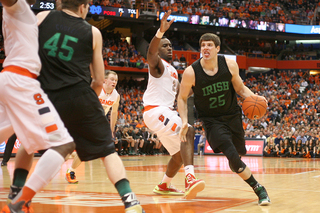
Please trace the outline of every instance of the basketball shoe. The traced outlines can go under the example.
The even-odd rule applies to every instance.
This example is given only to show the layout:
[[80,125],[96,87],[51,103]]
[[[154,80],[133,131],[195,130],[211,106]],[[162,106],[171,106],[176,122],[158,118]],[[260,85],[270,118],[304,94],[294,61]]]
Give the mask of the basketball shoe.
[[188,199],[194,199],[196,196],[198,192],[202,191],[205,187],[205,183],[204,181],[200,179],[196,179],[192,174],[188,173],[186,176],[185,181],[185,198]]
[[76,180],[75,172],[71,171],[68,169],[66,175],[66,181],[67,179],[68,183],[73,184],[77,184],[78,182],[77,178]]
[[21,190],[23,187],[18,187],[14,185],[11,185],[10,187],[9,196],[8,194],[7,204],[11,203],[11,202],[17,195]]
[[125,206],[125,213],[146,213],[140,204],[140,203],[137,199],[136,195],[132,192],[126,194],[122,197],[121,198]]
[[3,207],[3,210],[2,208],[1,213],[32,213],[34,212],[32,208],[30,207],[31,201],[30,201],[26,203],[22,200],[14,204],[10,203]]
[[168,186],[170,187],[167,187],[167,183],[161,183],[155,187],[153,191],[155,194],[166,195],[175,195],[179,196],[180,195],[184,195],[184,192],[180,190],[175,188],[174,186],[170,185]]
[[259,199],[258,201],[258,205],[263,206],[269,205],[271,203],[270,198],[269,198],[266,190],[264,186],[261,186],[259,183],[257,186],[253,188],[255,192]]

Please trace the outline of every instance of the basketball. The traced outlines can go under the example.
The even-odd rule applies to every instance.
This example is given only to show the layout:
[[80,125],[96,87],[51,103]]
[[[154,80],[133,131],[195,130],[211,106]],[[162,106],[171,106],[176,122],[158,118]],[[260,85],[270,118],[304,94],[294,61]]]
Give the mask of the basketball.
[[258,119],[265,115],[267,108],[267,104],[263,98],[263,97],[255,95],[253,95],[248,97],[243,101],[242,108],[245,116],[246,116],[250,119]]

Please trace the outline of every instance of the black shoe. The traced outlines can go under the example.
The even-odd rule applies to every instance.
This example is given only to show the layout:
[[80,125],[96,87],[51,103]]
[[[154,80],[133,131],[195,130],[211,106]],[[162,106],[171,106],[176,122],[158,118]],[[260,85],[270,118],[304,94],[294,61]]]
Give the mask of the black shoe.
[[1,166],[7,166],[7,162],[2,161],[1,164]]
[[145,213],[144,209],[141,206],[138,200],[137,199],[136,195],[132,192],[126,194],[122,197],[121,198],[125,206],[125,212],[128,213]]
[[259,198],[258,205],[263,206],[269,205],[271,202],[269,197],[268,196],[267,192],[265,188],[259,184],[257,186],[253,188],[254,190],[254,191],[258,197]]
[[11,202],[17,195],[21,190],[23,187],[19,187],[12,185],[10,187],[10,191],[8,197],[7,203]]

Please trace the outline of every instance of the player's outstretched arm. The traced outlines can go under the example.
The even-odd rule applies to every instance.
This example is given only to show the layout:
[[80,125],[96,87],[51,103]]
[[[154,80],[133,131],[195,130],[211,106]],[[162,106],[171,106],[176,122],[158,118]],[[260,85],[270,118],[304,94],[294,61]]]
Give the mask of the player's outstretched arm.
[[104,80],[104,66],[102,52],[102,37],[101,33],[96,27],[92,26],[93,42],[93,53],[92,62],[90,68],[91,73],[92,77],[92,81],[91,86],[97,95],[98,97],[100,94],[103,86]]
[[190,90],[191,90],[193,85],[195,85],[195,75],[192,66],[188,66],[184,72],[182,78],[180,86],[180,89],[177,102],[178,106],[178,110],[181,118],[182,120],[182,127],[179,134],[181,142],[185,142],[187,141],[186,136],[188,129],[188,117],[187,100],[190,94]]
[[162,76],[164,69],[164,67],[162,63],[160,63],[161,59],[158,53],[159,52],[158,48],[162,37],[165,32],[169,29],[174,20],[173,18],[169,23],[167,20],[171,13],[171,9],[167,12],[166,12],[161,21],[161,25],[156,34],[151,41],[148,50],[147,55],[147,59],[149,66],[150,74],[154,77],[158,78]]

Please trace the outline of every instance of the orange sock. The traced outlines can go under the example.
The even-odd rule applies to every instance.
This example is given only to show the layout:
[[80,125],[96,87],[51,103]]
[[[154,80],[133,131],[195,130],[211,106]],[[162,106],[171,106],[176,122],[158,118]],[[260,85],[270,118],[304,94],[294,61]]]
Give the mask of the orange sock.
[[21,192],[22,193],[21,195],[15,203],[16,203],[20,201],[25,201],[26,204],[29,201],[35,196],[36,192],[29,188],[30,187],[24,186]]

